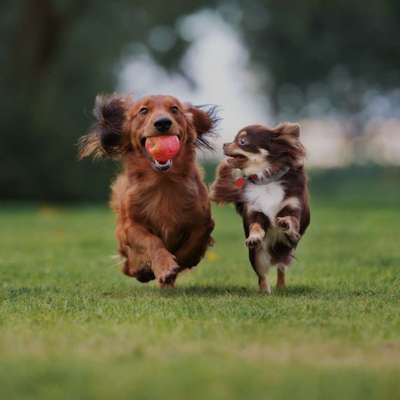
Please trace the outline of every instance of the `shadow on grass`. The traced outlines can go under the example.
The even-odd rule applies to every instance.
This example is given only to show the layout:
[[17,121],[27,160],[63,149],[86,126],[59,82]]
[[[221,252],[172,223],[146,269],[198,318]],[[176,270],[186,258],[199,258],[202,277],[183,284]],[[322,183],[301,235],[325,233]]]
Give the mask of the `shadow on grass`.
[[23,297],[40,297],[49,293],[53,294],[57,294],[61,292],[57,287],[49,287],[36,286],[32,287],[23,287],[7,288],[2,294],[2,298],[13,301]]
[[[117,299],[156,297],[165,297],[178,298],[182,297],[205,298],[216,298],[232,296],[242,298],[256,298],[261,296],[270,297],[258,291],[256,286],[249,287],[232,285],[198,285],[178,287],[173,289],[161,289],[157,287],[144,285],[132,287],[123,287],[114,286],[107,291],[97,290],[90,290],[84,285],[80,288],[74,288],[73,291],[78,297],[81,292],[95,300],[99,295],[104,298]],[[334,300],[346,299],[369,298],[383,295],[379,291],[375,291],[368,288],[362,289],[328,288],[324,289],[307,285],[290,285],[284,289],[279,289],[273,288],[272,297],[285,297],[290,298],[305,297],[311,300],[333,299]],[[22,298],[42,298],[50,295],[57,297],[71,295],[71,289],[62,290],[61,288],[53,286],[38,286],[34,287],[22,287],[10,288],[0,291],[0,301],[6,300],[14,302],[18,302]]]
[[[265,296],[265,294],[258,291],[256,287],[227,286],[229,285],[221,286],[197,286],[193,286],[173,289],[168,289],[165,291],[159,291],[163,295],[177,297],[183,296],[200,297],[220,297],[232,295],[232,296],[245,297],[254,297]],[[302,285],[297,286],[292,286],[285,289],[273,289],[273,296],[291,297],[302,296],[319,292],[313,287]],[[156,290],[158,289],[154,288],[152,289]]]
[[214,297],[227,296],[232,295],[242,297],[249,297],[254,296],[257,292],[248,287],[234,286],[196,286],[185,287],[173,289],[166,292],[167,295],[178,296],[206,297]]
[[336,300],[364,298],[369,298],[382,295],[378,292],[371,291],[370,289],[348,290],[341,288],[328,288],[324,289],[319,287],[306,285],[290,285],[284,289],[272,288],[272,295],[268,296],[259,292],[256,286],[247,287],[243,286],[227,285],[214,286],[208,285],[192,285],[194,286],[179,287],[171,289],[161,289],[157,287],[139,286],[133,288],[121,290],[115,288],[111,291],[102,293],[102,296],[116,299],[129,298],[159,297],[170,298],[192,297],[193,298],[220,298],[225,297],[229,298],[229,296],[243,298],[259,298],[264,296],[266,299],[279,297],[286,298],[298,298],[303,297],[312,300]]
[[231,296],[248,297],[259,295],[256,289],[237,286],[198,286],[182,287],[161,289],[153,286],[139,286],[141,287],[136,287],[132,290],[120,292],[104,292],[103,296],[115,298],[146,296],[146,295],[177,298],[182,297],[202,297],[207,298]]
[[306,285],[295,285],[293,286],[289,286],[283,289],[275,289],[273,292],[274,295],[276,295],[284,297],[293,297],[311,295],[315,296],[316,295],[321,295],[320,289]]

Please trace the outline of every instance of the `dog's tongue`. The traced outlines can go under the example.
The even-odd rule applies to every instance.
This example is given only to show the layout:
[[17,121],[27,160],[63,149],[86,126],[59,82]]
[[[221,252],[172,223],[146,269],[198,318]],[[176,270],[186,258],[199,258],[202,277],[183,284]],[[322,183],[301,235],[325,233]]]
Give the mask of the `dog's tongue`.
[[160,136],[155,136],[147,138],[145,143],[145,147],[150,156],[155,160],[163,162],[173,159],[179,151],[180,147],[180,143],[179,138],[175,135],[164,135]]

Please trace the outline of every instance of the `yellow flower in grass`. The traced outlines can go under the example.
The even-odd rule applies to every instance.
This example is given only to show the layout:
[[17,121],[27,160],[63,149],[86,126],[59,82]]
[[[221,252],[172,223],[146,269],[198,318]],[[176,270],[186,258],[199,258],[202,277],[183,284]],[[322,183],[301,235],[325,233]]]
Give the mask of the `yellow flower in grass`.
[[218,260],[220,258],[218,254],[214,251],[212,250],[208,250],[206,254],[206,260],[212,262]]
[[53,216],[60,213],[60,210],[55,207],[46,204],[42,204],[44,205],[39,206],[38,213],[40,216],[45,216],[45,217],[49,216]]

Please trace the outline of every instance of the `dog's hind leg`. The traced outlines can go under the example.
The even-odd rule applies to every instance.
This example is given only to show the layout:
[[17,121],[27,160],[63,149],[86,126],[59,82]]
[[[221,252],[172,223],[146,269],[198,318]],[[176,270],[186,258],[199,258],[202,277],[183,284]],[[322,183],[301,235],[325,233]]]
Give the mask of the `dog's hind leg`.
[[259,275],[259,280],[258,278],[259,285],[259,289],[260,293],[272,294],[271,293],[271,288],[266,275]]
[[263,293],[271,294],[271,287],[267,278],[267,274],[271,266],[271,259],[265,247],[265,242],[262,242],[258,247],[249,248],[249,256],[252,266],[258,277],[259,291]]
[[266,233],[270,225],[268,217],[261,213],[253,213],[244,218],[244,227],[247,238],[245,242],[246,245],[249,249],[249,258],[252,266],[258,277],[259,288],[260,292],[270,294],[271,292],[271,288],[267,278],[267,273],[271,266],[271,258],[267,248]]
[[259,289],[261,293],[271,294],[271,287],[268,280],[267,275],[271,265],[269,256],[265,249],[262,246],[257,249],[251,249],[250,252],[254,252],[254,255],[250,257],[253,258],[252,264],[255,271],[258,277]]
[[278,289],[282,289],[286,287],[285,277],[286,267],[287,266],[282,265],[278,265],[277,270],[277,282],[276,286]]
[[211,233],[214,228],[214,222],[210,217],[209,221],[200,226],[193,228],[186,240],[182,243],[178,250],[175,253],[177,262],[183,269],[190,268],[197,265],[200,261],[204,255],[207,249],[213,242],[211,237]]

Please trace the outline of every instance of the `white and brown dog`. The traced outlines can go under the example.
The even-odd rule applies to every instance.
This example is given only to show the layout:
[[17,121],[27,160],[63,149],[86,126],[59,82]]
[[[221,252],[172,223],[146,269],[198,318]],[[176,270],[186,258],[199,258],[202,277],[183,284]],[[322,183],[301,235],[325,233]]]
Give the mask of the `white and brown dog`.
[[270,294],[271,290],[266,275],[271,266],[276,266],[278,270],[277,287],[285,287],[285,272],[293,257],[295,248],[310,222],[310,213],[308,199],[307,179],[303,164],[305,150],[299,139],[300,133],[300,125],[291,123],[283,123],[273,128],[257,125],[248,126],[239,131],[233,142],[224,144],[224,154],[229,158],[222,161],[218,167],[216,179],[211,188],[211,199],[218,203],[234,203],[238,212],[242,217],[250,261],[258,277],[260,290]]

